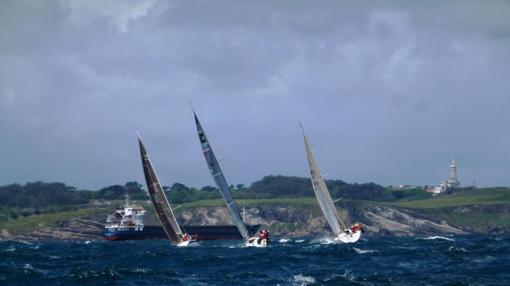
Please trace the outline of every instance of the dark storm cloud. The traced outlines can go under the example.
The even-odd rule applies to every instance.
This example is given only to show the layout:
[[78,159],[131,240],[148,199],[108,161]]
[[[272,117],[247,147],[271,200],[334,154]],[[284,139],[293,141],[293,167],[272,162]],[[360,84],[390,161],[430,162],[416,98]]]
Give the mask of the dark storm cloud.
[[474,179],[485,185],[509,185],[510,137],[508,130],[510,43],[510,3],[503,1],[354,2],[334,1],[150,1],[1,1],[0,9],[0,184],[33,180],[64,181],[87,189],[134,179],[143,181],[134,131],[139,129],[164,183],[171,184],[177,181],[196,186],[213,184],[201,154],[188,101],[192,100],[213,146],[231,183],[249,183],[267,174],[307,175],[304,151],[297,122],[301,120],[308,132],[322,170],[331,177],[356,182],[435,184],[446,177],[449,160],[457,159],[460,179],[468,184]]

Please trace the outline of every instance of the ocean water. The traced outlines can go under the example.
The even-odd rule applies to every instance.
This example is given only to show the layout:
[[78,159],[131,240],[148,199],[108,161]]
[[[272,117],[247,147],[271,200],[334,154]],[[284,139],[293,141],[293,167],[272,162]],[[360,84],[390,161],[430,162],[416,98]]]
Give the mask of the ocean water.
[[385,237],[364,237],[360,242],[353,244],[336,244],[327,239],[274,237],[269,248],[242,248],[237,241],[205,242],[200,246],[191,248],[177,248],[164,241],[133,241],[119,242],[97,241],[57,241],[30,243],[0,241],[0,285],[510,285],[510,236],[432,236],[399,238]]

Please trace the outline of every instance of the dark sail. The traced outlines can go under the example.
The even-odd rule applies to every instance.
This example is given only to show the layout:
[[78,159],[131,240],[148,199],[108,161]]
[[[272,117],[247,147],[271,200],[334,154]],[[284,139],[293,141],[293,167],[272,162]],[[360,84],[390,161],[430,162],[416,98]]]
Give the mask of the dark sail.
[[225,202],[230,213],[233,218],[236,225],[244,239],[247,240],[249,239],[249,234],[245,224],[241,218],[239,210],[232,195],[228,184],[223,174],[216,158],[211,148],[204,131],[201,126],[196,114],[194,114],[199,138],[205,158],[212,176]]
[[181,241],[182,232],[177,222],[170,205],[155,172],[145,148],[139,136],[138,138],[143,168],[145,177],[149,192],[150,197],[156,211],[157,216],[159,219],[168,238],[175,243],[180,243]]

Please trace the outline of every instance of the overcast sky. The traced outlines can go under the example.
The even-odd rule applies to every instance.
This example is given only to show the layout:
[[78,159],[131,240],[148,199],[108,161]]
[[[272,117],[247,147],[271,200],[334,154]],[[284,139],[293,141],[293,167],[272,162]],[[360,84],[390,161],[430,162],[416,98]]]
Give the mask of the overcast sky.
[[139,129],[160,178],[166,186],[178,182],[197,187],[214,185],[201,151],[188,101],[192,101],[229,182],[249,184],[268,174],[309,176],[298,120],[303,123],[322,171],[328,178],[354,182],[374,182],[382,184],[437,184],[447,177],[450,160],[457,159],[459,178],[464,185],[510,185],[510,1],[107,1],[16,1],[2,0],[0,6],[0,185],[39,180],[64,182],[78,187],[91,189],[132,180],[144,183],[135,130]]

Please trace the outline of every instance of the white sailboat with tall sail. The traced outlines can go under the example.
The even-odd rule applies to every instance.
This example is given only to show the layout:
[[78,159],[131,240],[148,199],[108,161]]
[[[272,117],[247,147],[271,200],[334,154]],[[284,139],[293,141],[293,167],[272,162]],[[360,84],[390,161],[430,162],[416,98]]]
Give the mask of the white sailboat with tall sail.
[[354,243],[360,239],[362,231],[362,225],[358,223],[353,225],[349,228],[346,228],[342,221],[339,218],[336,208],[326,185],[323,177],[321,174],[314,157],[306,135],[301,124],[300,125],[302,130],[306,152],[311,176],[312,186],[320,207],[332,231],[335,236],[335,240],[345,243]]
[[150,198],[156,211],[156,215],[160,221],[167,236],[170,241],[180,247],[193,246],[199,245],[198,241],[194,238],[186,233],[183,233],[175,216],[168,200],[158,179],[144,145],[138,133],[138,139],[144,174],[149,192]]
[[235,223],[245,242],[244,245],[248,247],[266,247],[269,242],[269,233],[266,231],[262,231],[261,236],[250,237],[250,235],[244,222],[241,217],[238,207],[232,195],[228,184],[224,176],[203,129],[195,112],[193,111],[198,134],[203,153],[212,176],[226,204],[227,208]]

